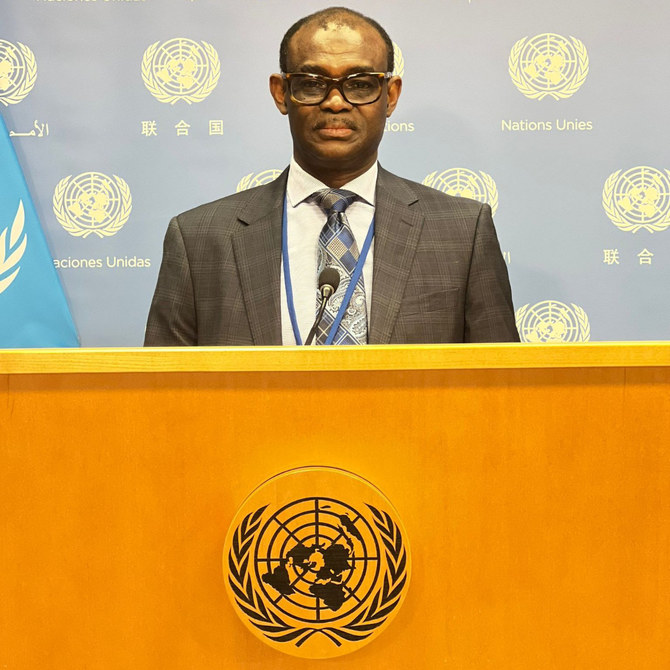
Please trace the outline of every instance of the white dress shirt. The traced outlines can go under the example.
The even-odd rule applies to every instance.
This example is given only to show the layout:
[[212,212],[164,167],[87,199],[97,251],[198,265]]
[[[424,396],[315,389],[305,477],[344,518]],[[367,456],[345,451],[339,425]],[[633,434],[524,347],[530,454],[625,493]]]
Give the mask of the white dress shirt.
[[[306,339],[316,316],[317,302],[317,259],[319,235],[326,222],[325,214],[315,202],[305,202],[314,192],[328,187],[303,169],[292,159],[290,165],[287,184],[286,201],[287,239],[290,274],[296,318],[302,342]],[[341,188],[355,193],[360,197],[346,209],[346,216],[360,252],[375,212],[375,193],[378,169],[376,162],[370,169]],[[281,307],[282,341],[284,345],[297,345],[292,326],[288,306],[283,257],[282,256],[281,279]],[[363,273],[369,324],[372,287],[373,241],[363,267]]]

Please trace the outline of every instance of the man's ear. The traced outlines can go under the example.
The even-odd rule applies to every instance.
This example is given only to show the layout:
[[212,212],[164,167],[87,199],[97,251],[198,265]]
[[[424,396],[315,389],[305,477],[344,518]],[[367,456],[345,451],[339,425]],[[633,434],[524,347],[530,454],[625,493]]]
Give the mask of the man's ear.
[[271,74],[269,81],[270,92],[274,100],[276,106],[281,113],[285,115],[287,114],[286,94],[285,85],[285,81],[280,74]]
[[395,110],[402,88],[402,79],[398,76],[393,76],[388,81],[387,105],[386,116],[390,117]]

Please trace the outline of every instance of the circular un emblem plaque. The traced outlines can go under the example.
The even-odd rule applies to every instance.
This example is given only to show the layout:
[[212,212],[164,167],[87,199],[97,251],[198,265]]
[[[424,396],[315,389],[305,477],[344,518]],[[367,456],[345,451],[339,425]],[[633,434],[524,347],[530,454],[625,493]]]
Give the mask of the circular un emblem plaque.
[[271,478],[252,493],[238,511],[228,532],[223,555],[223,570],[228,594],[239,617],[254,635],[277,650],[296,656],[315,659],[344,655],[362,647],[386,629],[404,601],[410,578],[410,554],[405,531],[392,505],[372,484],[349,472],[327,467],[309,467],[289,471]]

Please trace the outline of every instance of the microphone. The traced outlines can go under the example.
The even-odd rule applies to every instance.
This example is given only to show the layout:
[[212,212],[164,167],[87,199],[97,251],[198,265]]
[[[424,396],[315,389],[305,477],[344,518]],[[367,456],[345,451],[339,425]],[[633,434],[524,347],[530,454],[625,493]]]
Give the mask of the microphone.
[[321,294],[322,300],[327,300],[336,292],[340,282],[340,276],[338,271],[334,267],[326,266],[321,272],[318,279],[318,287]]
[[327,302],[337,290],[340,282],[340,274],[335,268],[327,266],[320,272],[318,279],[318,287],[321,297],[321,303],[314,323],[305,342],[305,346],[311,345],[313,339],[316,333],[319,324],[323,316]]

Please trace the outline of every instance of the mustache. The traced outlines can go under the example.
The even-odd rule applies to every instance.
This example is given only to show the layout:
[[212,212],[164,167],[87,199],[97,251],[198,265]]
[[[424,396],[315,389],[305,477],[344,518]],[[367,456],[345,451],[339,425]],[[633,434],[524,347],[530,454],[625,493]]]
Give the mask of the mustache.
[[353,130],[356,130],[357,128],[354,122],[347,118],[342,117],[340,118],[323,119],[316,122],[313,128],[314,130],[318,130],[326,128],[345,128]]

